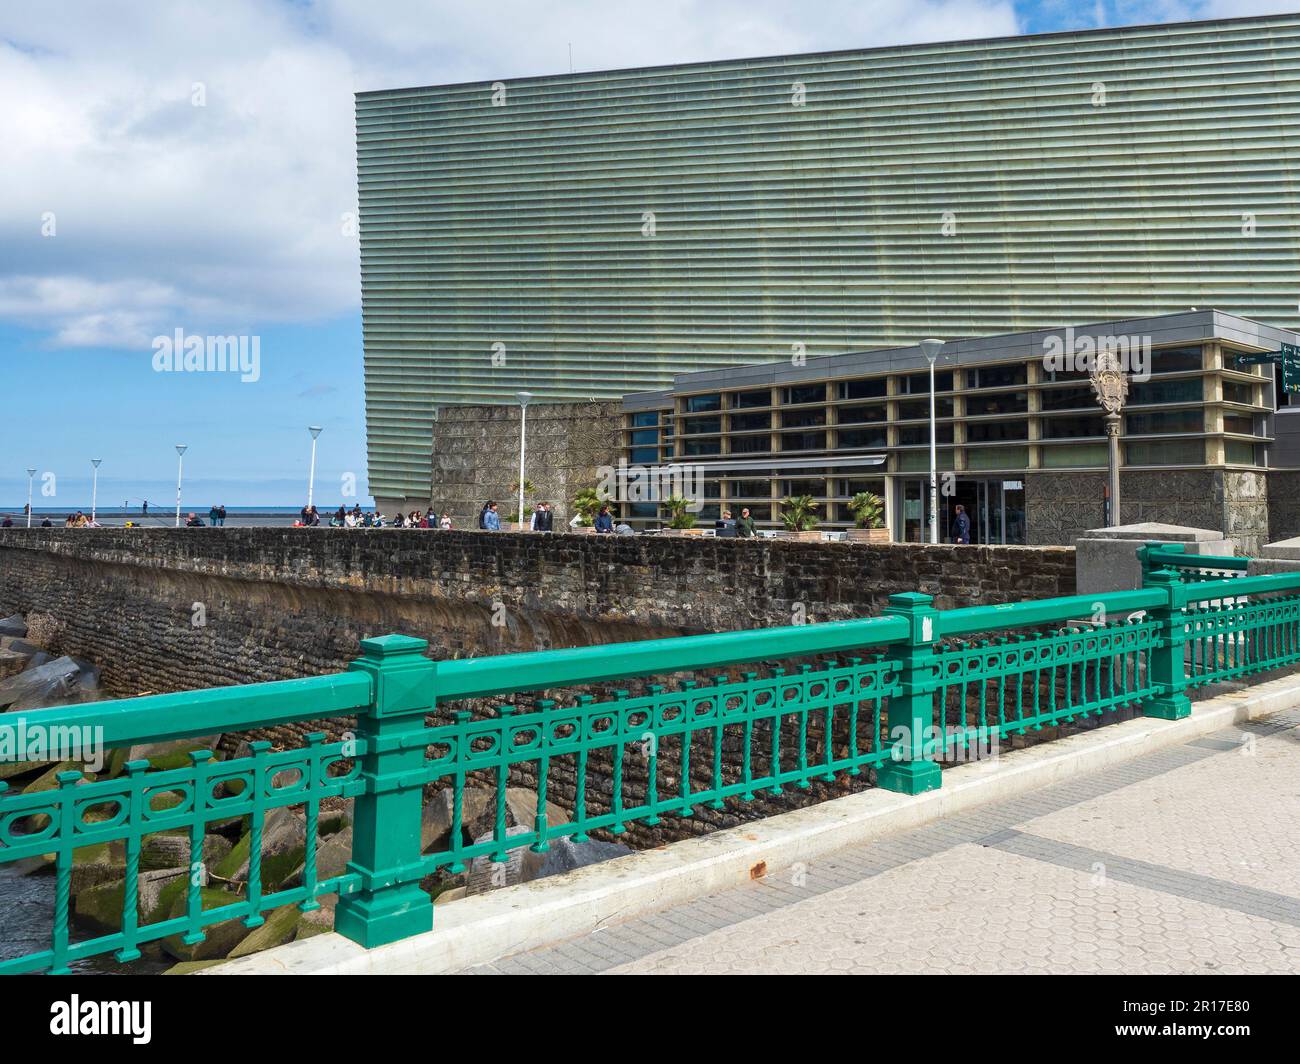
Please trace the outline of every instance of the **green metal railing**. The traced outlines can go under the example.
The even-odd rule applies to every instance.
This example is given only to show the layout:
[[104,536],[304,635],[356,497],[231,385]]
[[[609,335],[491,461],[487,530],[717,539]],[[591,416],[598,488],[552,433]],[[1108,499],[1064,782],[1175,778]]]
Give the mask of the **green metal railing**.
[[1243,575],[1247,572],[1250,559],[1244,557],[1188,554],[1184,543],[1169,543],[1153,541],[1138,549],[1138,556],[1142,566],[1144,581],[1153,572],[1163,569],[1175,571],[1184,582],[1232,579]]
[[[0,715],[0,750],[19,748],[22,730],[97,726],[107,748],[355,716],[355,732],[334,743],[313,732],[301,748],[279,751],[257,742],[248,756],[222,761],[205,748],[186,765],[151,771],[148,761],[128,762],[120,774],[89,781],[77,771],[62,772],[53,790],[0,794],[0,864],[51,854],[56,878],[50,948],[0,962],[0,972],[65,971],[78,960],[109,953],[129,962],[143,944],[174,935],[198,944],[213,924],[237,918],[252,928],[277,906],[317,907],[324,896],[336,894],[335,930],[369,948],[431,929],[434,905],[420,882],[437,871],[461,872],[477,857],[500,863],[521,846],[542,853],[556,840],[648,824],[875,771],[876,785],[912,795],[941,786],[941,766],[979,743],[1130,709],[1171,720],[1190,713],[1189,689],[1300,662],[1300,573],[1185,582],[1179,570],[1148,570],[1140,590],[938,611],[926,594],[892,595],[882,616],[867,619],[451,661],[430,661],[424,640],[395,635],[362,641],[363,657],[341,675]],[[241,817],[249,835],[250,870],[239,900],[205,909],[202,859],[193,861],[182,911],[147,924],[139,919],[136,883],[143,840],[154,831],[188,832],[190,855],[201,854],[207,826]],[[125,846],[121,930],[77,942],[70,938],[69,915],[75,851],[108,841]],[[259,856],[268,813],[283,806],[301,807],[307,822],[303,877],[290,888],[264,891]],[[317,825],[323,800],[355,801],[351,860],[341,876],[317,875]],[[450,789],[452,826],[446,846],[423,853],[420,829],[428,787]],[[465,796],[470,785],[496,788],[488,837],[465,838]],[[537,792],[533,823],[509,826],[505,790],[523,781]],[[655,680],[630,691],[634,679],[689,674],[670,687]]]

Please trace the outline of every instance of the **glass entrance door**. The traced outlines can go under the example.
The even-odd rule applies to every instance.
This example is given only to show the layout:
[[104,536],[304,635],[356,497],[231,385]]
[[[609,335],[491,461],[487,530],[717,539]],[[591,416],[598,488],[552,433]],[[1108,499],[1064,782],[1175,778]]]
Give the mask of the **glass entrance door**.
[[[971,521],[971,543],[976,544],[1023,545],[1025,541],[1025,510],[1023,482],[1017,480],[958,478],[951,482],[948,492],[941,492],[939,503],[939,542],[952,543],[956,505],[962,505]],[[904,542],[929,542],[929,479],[908,479],[903,481],[900,494],[902,521],[900,540]]]

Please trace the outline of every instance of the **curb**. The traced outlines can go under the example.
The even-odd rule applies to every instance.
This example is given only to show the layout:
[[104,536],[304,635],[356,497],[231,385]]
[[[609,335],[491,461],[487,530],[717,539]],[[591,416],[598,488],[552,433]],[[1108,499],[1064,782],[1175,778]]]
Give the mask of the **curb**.
[[910,796],[874,789],[556,876],[463,899],[435,909],[435,928],[431,932],[369,950],[333,932],[282,946],[194,973],[204,975],[277,974],[435,974],[452,972],[596,931],[607,924],[662,910],[762,876],[768,872],[902,830],[914,828],[985,803],[1009,798],[1273,713],[1300,706],[1300,675],[1289,675],[1194,704],[1190,717],[1175,721],[1142,717],[944,771],[942,789]]

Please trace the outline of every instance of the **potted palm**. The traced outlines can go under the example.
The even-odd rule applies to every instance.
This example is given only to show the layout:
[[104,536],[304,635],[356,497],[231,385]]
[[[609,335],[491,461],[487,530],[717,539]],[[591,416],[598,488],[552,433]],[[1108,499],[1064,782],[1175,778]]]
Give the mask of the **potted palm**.
[[819,521],[815,515],[819,505],[811,496],[801,495],[781,500],[781,519],[786,528],[791,539],[810,541],[821,541],[821,533],[815,529]]
[[573,508],[578,517],[578,524],[571,531],[582,533],[591,533],[594,529],[594,521],[602,506],[609,501],[609,496],[600,492],[595,488],[586,488],[577,492],[572,501]]
[[667,528],[672,532],[681,535],[702,535],[702,530],[695,528],[696,516],[689,510],[690,502],[687,498],[673,495],[664,500],[663,505],[669,516]]
[[884,522],[884,507],[882,499],[873,493],[864,491],[856,494],[848,504],[848,509],[855,521],[855,527],[847,531],[847,540],[851,542],[882,543],[890,542],[889,531]]

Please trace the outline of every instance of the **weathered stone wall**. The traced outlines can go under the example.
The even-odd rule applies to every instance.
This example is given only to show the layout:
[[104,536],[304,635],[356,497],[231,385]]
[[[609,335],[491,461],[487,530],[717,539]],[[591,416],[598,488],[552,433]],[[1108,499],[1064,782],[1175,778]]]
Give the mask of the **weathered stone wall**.
[[[458,528],[473,527],[484,500],[497,500],[502,518],[516,509],[520,435],[520,409],[516,406],[441,406],[433,429],[431,506],[436,512],[449,512]],[[535,487],[525,498],[526,508],[541,500],[551,501],[558,522],[567,522],[571,514],[571,499],[580,489],[597,486],[599,467],[616,465],[620,452],[621,402],[588,402],[555,404],[535,403],[528,407],[525,479]]]
[[[52,651],[90,659],[102,666],[104,685],[115,696],[280,679],[340,670],[358,654],[360,638],[400,631],[430,639],[434,656],[444,658],[868,616],[879,612],[893,591],[929,591],[942,608],[1074,593],[1073,548],[818,544],[768,540],[376,530],[219,529],[0,530],[0,616],[24,612]],[[658,826],[630,825],[626,840],[640,847],[712,830],[868,785],[865,775],[699,812],[691,818],[668,817]],[[587,773],[591,808],[604,808],[611,795],[612,758],[597,752]],[[292,745],[304,731],[320,729],[336,738],[352,722],[335,720],[263,730],[252,736]],[[550,781],[552,799],[572,807],[577,767],[557,758]],[[692,758],[696,788],[707,786],[712,763],[711,732],[696,735]],[[675,793],[680,749],[669,739],[660,761],[660,793]],[[623,760],[629,795],[644,785],[646,763],[631,749]],[[740,770],[740,738],[729,734],[724,749],[728,781]],[[824,723],[810,720],[809,755],[813,764],[822,757]],[[841,757],[849,747],[845,719],[838,720],[833,742]],[[663,675],[590,691],[600,699],[618,685],[639,691]],[[783,725],[782,749],[796,749],[795,721]],[[524,764],[512,778],[525,786],[534,767]],[[546,692],[565,704],[574,692]],[[871,733],[864,718],[859,739]]]
[[1300,470],[1272,470],[1268,475],[1269,488],[1267,501],[1269,530],[1268,542],[1300,536]]
[[[1189,470],[1172,468],[1166,471],[1126,471],[1121,473],[1121,521],[1125,524],[1157,522],[1218,530],[1234,540],[1249,554],[1269,539],[1270,511],[1269,480],[1279,474],[1229,470]],[[1102,493],[1107,479],[1105,473],[1043,471],[1025,473],[1027,537],[1031,544],[1071,543],[1085,530],[1104,526]]]

